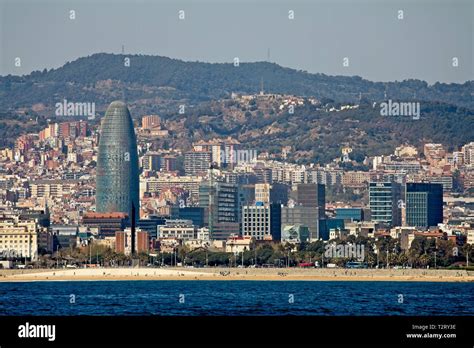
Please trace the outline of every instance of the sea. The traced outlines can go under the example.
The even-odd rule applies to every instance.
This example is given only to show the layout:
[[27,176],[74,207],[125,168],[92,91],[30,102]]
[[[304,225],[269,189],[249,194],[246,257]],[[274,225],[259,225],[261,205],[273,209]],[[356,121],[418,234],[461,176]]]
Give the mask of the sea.
[[400,316],[474,316],[474,283],[336,281],[242,281],[165,280],[151,281],[53,281],[21,282],[0,282],[0,316],[75,316],[79,315],[116,316],[150,316],[154,315],[165,316],[334,316],[377,316],[381,315]]

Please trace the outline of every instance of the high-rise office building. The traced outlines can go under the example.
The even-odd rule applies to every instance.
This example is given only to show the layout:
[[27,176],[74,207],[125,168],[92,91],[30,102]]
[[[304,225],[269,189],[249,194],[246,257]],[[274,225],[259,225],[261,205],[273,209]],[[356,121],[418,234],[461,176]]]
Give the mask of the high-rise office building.
[[394,182],[369,182],[369,202],[371,214],[371,221],[382,223],[392,227],[401,225],[401,210],[403,205],[401,185]]
[[428,228],[443,222],[443,188],[442,184],[426,183],[406,183],[406,225],[408,226]]
[[306,207],[318,208],[318,218],[323,219],[325,216],[325,185],[319,184],[305,183],[295,185],[293,195],[297,204]]
[[258,202],[254,205],[246,205],[242,207],[242,235],[255,238],[257,240],[271,239],[278,242],[281,238],[281,205],[276,203],[272,204],[265,204],[261,202]]
[[115,101],[110,104],[102,121],[98,154],[96,182],[96,211],[100,213],[121,212],[125,213],[131,216],[133,204],[136,216],[138,216],[139,208],[139,191],[138,162],[136,138],[132,119],[129,111],[125,103],[119,101]]
[[319,212],[313,207],[308,207],[300,205],[285,207],[281,207],[281,232],[285,227],[287,225],[301,225],[305,226],[309,229],[310,237],[309,235],[310,240],[314,241],[319,239],[319,221],[317,216]]
[[279,203],[270,203],[270,233],[274,241],[280,241],[281,239],[281,213],[282,205]]
[[282,183],[275,183],[275,182],[271,185],[270,196],[270,202],[273,203],[277,203],[286,205],[288,202],[288,194],[290,189],[289,185]]
[[[199,189],[199,206],[203,208],[205,212],[204,223],[209,227],[211,238],[215,238],[214,233],[219,224],[237,224],[237,229],[234,225],[230,228],[231,225],[225,225],[226,230],[239,232],[239,228],[238,228],[240,220],[239,191],[237,185],[215,181],[212,181],[212,186],[208,180],[200,184]],[[221,236],[223,239],[226,233],[222,232]]]
[[263,240],[271,236],[270,231],[270,209],[269,205],[265,205],[259,201],[256,205],[246,206],[242,206],[242,235],[245,236],[253,237],[257,240]]

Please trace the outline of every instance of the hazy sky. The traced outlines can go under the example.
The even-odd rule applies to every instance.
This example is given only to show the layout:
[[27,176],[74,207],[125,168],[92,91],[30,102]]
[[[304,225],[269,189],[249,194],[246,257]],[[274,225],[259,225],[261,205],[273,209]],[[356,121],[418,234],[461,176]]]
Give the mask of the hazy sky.
[[[389,81],[416,78],[430,82],[463,82],[474,79],[473,40],[474,0],[412,0],[408,1],[376,0],[329,1],[269,0],[146,1],[132,0],[123,1],[101,0],[0,0],[0,75],[29,73],[33,70],[58,67],[69,61],[98,52],[120,53],[124,44],[126,53],[161,55],[190,61],[231,62],[238,56],[241,62],[265,61],[270,49],[270,60],[286,67],[334,75],[358,75],[373,81]],[[185,10],[185,20],[178,20],[178,10]],[[459,59],[459,67],[452,67],[453,56]],[[21,57],[21,67],[15,67],[15,57]],[[343,67],[343,57],[349,57],[349,67]],[[403,11],[404,20],[397,19],[399,9]],[[70,9],[75,11],[76,19],[70,20]],[[294,20],[288,18],[290,9],[294,11]]]

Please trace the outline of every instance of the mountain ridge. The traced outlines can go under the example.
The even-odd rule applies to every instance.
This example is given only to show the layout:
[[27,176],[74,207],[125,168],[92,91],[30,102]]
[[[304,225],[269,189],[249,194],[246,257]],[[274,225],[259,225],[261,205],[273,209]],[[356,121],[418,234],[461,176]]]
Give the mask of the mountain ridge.
[[[166,95],[172,99],[187,99],[193,102],[229,97],[232,92],[254,94],[260,92],[262,80],[265,92],[331,99],[337,102],[356,102],[362,98],[378,102],[389,98],[400,100],[437,101],[474,109],[473,93],[474,81],[467,81],[463,84],[453,83],[435,83],[431,85],[424,81],[412,79],[389,82],[373,82],[358,76],[328,75],[320,73],[312,73],[285,67],[269,62],[241,62],[237,68],[231,63],[190,62],[162,56],[146,55],[128,55],[104,53],[97,53],[86,57],[81,57],[58,68],[33,72],[27,75],[17,76],[9,75],[0,77],[0,105],[28,106],[29,102],[35,103],[44,102],[48,104],[59,98],[62,89],[64,97],[102,99],[92,90],[98,81],[119,81],[128,97],[132,100],[137,96],[137,86],[156,88],[166,87],[176,89],[173,93]],[[125,58],[130,58],[130,66],[126,67],[124,63]],[[35,88],[42,89],[45,93],[31,90]],[[150,94],[157,96],[162,95],[156,91]]]

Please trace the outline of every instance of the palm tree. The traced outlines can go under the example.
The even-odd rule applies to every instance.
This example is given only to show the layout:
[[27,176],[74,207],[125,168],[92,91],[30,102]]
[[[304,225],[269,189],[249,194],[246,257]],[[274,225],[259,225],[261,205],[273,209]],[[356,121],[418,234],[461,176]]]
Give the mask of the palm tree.
[[420,265],[424,268],[429,264],[431,259],[429,255],[425,253],[419,257],[419,261]]
[[[422,253],[416,248],[410,247],[410,248],[407,253],[408,261],[414,269],[420,265],[420,255],[422,255]],[[412,245],[413,247],[413,242]]]
[[409,259],[406,253],[405,252],[398,255],[398,264],[400,264],[402,266],[406,266],[406,263],[407,265]]
[[472,263],[472,253],[474,250],[474,249],[473,245],[469,244],[465,244],[462,249],[463,253],[465,257],[466,263],[466,267],[468,264],[470,260]]

